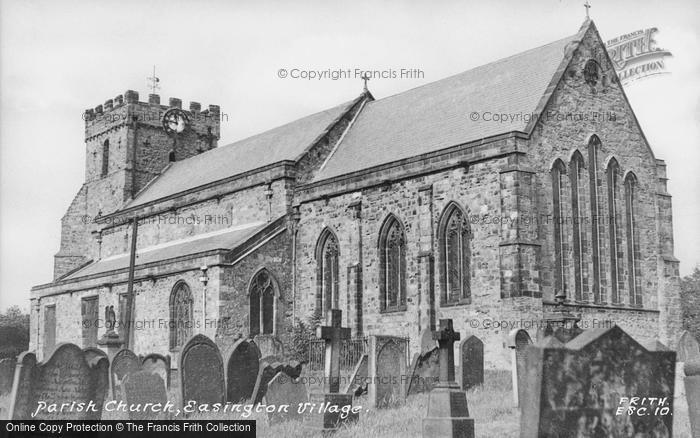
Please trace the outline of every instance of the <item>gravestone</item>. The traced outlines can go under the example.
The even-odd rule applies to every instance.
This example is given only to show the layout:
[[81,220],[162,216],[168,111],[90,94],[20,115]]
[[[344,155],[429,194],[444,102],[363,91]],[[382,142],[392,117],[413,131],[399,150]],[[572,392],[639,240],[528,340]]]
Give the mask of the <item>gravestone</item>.
[[138,357],[129,349],[122,349],[116,353],[112,360],[110,368],[110,374],[112,397],[116,400],[124,400],[123,387],[123,381],[128,374],[141,370],[141,363]]
[[235,344],[227,361],[227,401],[235,403],[252,398],[260,365],[260,352],[255,343],[249,340],[241,339]]
[[409,368],[410,372],[410,379],[407,385],[406,395],[413,395],[426,392],[430,392],[439,381],[439,347],[434,347],[433,349],[420,354],[416,353]]
[[352,409],[353,395],[340,393],[340,356],[341,342],[350,339],[350,329],[341,327],[342,312],[337,309],[332,309],[327,312],[326,321],[328,325],[317,327],[317,337],[325,340],[325,349],[324,392],[319,394],[313,393],[309,396],[309,402],[314,403],[318,406],[323,402],[327,408],[321,415],[311,415],[305,418],[305,427],[311,428],[315,430],[321,430],[325,433],[337,430],[344,424],[355,421],[359,418],[359,413],[350,413],[343,419],[341,415],[342,409]]
[[141,358],[141,367],[142,369],[159,375],[163,380],[165,382],[166,388],[170,389],[170,356],[165,356],[153,353]]
[[687,402],[690,421],[691,433],[694,438],[700,436],[700,361],[696,362],[687,362],[684,367],[685,379],[684,377],[685,389],[685,395]]
[[268,413],[268,420],[270,424],[278,423],[290,420],[299,420],[303,418],[303,414],[299,414],[298,409],[300,404],[308,402],[308,396],[305,384],[298,377],[294,378],[283,371],[276,374],[268,383],[264,401],[264,405],[273,405],[277,406],[284,405],[289,405],[288,412],[278,412]]
[[86,359],[89,362],[95,359],[96,358],[105,357],[103,358],[108,358],[107,353],[105,352],[101,349],[94,347],[89,347],[84,349],[83,349]]
[[224,403],[226,398],[224,373],[222,357],[216,344],[205,335],[197,334],[188,341],[183,348],[180,357],[180,382],[183,407],[193,400],[198,404],[207,404]]
[[461,390],[455,380],[454,351],[454,342],[460,340],[460,334],[453,330],[453,323],[451,319],[440,319],[440,330],[433,332],[433,337],[439,344],[440,378],[435,388],[429,393],[428,408],[427,416],[422,421],[423,438],[441,437],[468,438],[474,438],[474,420],[469,417],[467,401],[465,392]]
[[[675,368],[675,351],[649,351],[627,334],[618,325],[608,329],[590,329],[563,345],[554,341],[547,346],[528,346],[527,369],[528,388],[522,400],[521,437],[542,436],[565,436],[569,437],[608,436],[672,436],[673,405]],[[653,397],[663,399],[662,403],[640,401],[636,404],[628,402],[631,397]],[[629,416],[628,406],[648,409]]]
[[689,331],[684,331],[680,338],[678,346],[678,355],[677,360],[680,362],[700,362],[700,345],[693,335]]
[[[15,420],[97,420],[101,418],[103,404],[109,388],[109,366],[107,358],[97,357],[88,362],[83,351],[75,344],[60,344],[46,362],[37,363],[35,353],[25,352],[19,356],[17,365],[18,383],[12,390],[9,418]],[[56,412],[39,411],[35,417],[30,417],[39,407],[39,401],[57,405],[77,403],[84,403],[87,408],[81,411],[77,409],[66,409]]]
[[466,390],[484,383],[484,344],[478,337],[471,335],[460,342],[459,347],[461,363],[461,389]]
[[262,402],[266,392],[268,383],[279,373],[282,372],[295,379],[301,376],[302,370],[302,364],[298,361],[283,362],[281,358],[276,356],[261,359],[261,365],[256,380],[253,392],[252,403],[255,404]]
[[370,406],[380,408],[387,407],[393,402],[402,403],[406,398],[405,389],[407,377],[406,351],[407,343],[401,338],[390,336],[371,335],[369,341],[368,363],[369,367],[368,392]]
[[367,390],[368,382],[368,354],[363,354],[358,362],[355,366],[348,382],[344,389],[341,392],[358,396],[365,392]]
[[11,392],[12,388],[15,371],[16,360],[15,356],[11,358],[5,358],[0,360],[0,396]]
[[284,356],[284,346],[280,340],[276,336],[269,334],[260,334],[255,336],[253,340],[260,351],[261,357],[274,356]]
[[515,329],[508,335],[508,346],[511,350],[511,366],[513,389],[514,402],[516,407],[520,406],[520,400],[522,400],[524,388],[527,382],[523,380],[525,375],[527,356],[527,346],[532,344],[531,338],[526,330],[522,329]]
[[[167,393],[165,383],[160,374],[147,370],[143,370],[127,374],[123,382],[125,398],[126,402],[130,405],[140,404],[144,407],[146,403],[156,404],[159,403],[164,405],[167,401]],[[129,411],[129,418],[132,420],[151,420],[164,419],[166,413],[162,412],[153,412],[146,409],[141,409],[137,411]]]

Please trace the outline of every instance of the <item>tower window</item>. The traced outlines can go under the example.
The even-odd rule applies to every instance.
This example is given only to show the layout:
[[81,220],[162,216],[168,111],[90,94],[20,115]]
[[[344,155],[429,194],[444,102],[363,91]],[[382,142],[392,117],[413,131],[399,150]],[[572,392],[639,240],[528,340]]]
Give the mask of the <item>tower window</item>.
[[109,141],[108,139],[103,143],[102,150],[102,163],[101,176],[103,177],[107,175],[109,170]]

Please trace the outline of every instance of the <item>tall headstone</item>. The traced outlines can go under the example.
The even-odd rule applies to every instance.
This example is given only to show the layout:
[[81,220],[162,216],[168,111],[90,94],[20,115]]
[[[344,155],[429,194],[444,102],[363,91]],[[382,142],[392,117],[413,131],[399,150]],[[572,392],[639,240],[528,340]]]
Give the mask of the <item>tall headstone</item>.
[[132,372],[126,376],[123,383],[125,398],[126,402],[130,405],[137,405],[139,404],[145,408],[136,411],[129,410],[129,418],[132,420],[147,420],[164,419],[164,412],[153,412],[145,409],[146,403],[155,404],[165,404],[167,401],[167,395],[166,386],[161,374],[147,370]]
[[299,420],[303,417],[299,412],[299,405],[308,401],[308,396],[306,386],[299,378],[294,378],[283,371],[276,374],[268,384],[264,400],[264,405],[273,405],[277,406],[284,405],[289,405],[287,412],[268,412],[268,420],[270,424],[273,424],[290,420]]
[[159,375],[165,383],[166,388],[170,388],[170,370],[171,372],[170,356],[165,356],[153,353],[141,358],[142,369]]
[[368,390],[370,406],[379,408],[387,407],[393,402],[404,402],[406,395],[405,390],[407,375],[407,365],[406,361],[407,351],[407,345],[405,339],[389,336],[371,335],[369,341],[369,369]]
[[478,337],[471,335],[461,341],[459,345],[461,373],[461,389],[466,390],[484,383],[484,344]]
[[696,362],[687,362],[684,367],[685,376],[684,380],[685,386],[685,392],[690,420],[691,433],[693,437],[700,437],[700,361]]
[[16,361],[15,357],[0,359],[0,396],[11,392],[14,377]]
[[310,419],[311,423],[305,426],[327,432],[336,430],[346,423],[357,420],[360,415],[351,413],[342,419],[340,410],[345,409],[352,409],[353,394],[339,393],[340,385],[340,350],[342,342],[350,338],[350,329],[341,327],[342,312],[336,308],[328,311],[326,321],[328,325],[317,328],[317,337],[325,340],[325,359],[324,392],[319,394],[312,393],[309,398],[309,402],[319,404],[324,403],[330,408],[320,415],[312,415]]
[[249,340],[241,339],[235,344],[227,361],[227,401],[235,403],[252,398],[260,365],[260,352],[255,343]]
[[127,375],[141,370],[141,362],[137,356],[129,349],[122,349],[115,354],[110,365],[110,376],[112,393],[112,397],[116,400],[124,400],[123,388],[123,383]]
[[438,384],[429,394],[427,417],[423,419],[423,438],[439,437],[474,438],[474,420],[469,417],[467,401],[465,392],[461,390],[455,380],[454,349],[453,344],[460,339],[460,334],[454,331],[451,319],[441,319],[440,324],[440,330],[433,333],[433,338],[438,342],[439,348],[440,370],[440,379]]
[[226,398],[223,362],[219,349],[213,341],[204,335],[198,333],[188,341],[183,348],[180,357],[180,383],[183,406],[193,401],[199,404],[207,404],[224,403]]
[[[675,368],[675,351],[649,351],[627,334],[618,325],[608,329],[593,329],[585,331],[564,345],[559,342],[552,342],[544,346],[528,346],[527,367],[528,388],[522,401],[521,437],[542,436],[668,436],[672,436],[673,405]],[[631,401],[631,397],[653,397],[657,400],[635,401]],[[631,406],[635,413],[628,414]]]
[[508,346],[511,351],[511,366],[513,389],[513,394],[515,406],[520,406],[520,401],[523,395],[523,391],[526,383],[523,379],[525,371],[527,356],[527,346],[531,345],[532,341],[527,331],[523,329],[515,329],[508,335]]
[[[15,384],[12,391],[9,418],[15,420],[97,420],[101,418],[103,404],[109,388],[109,369],[108,359],[101,357],[93,358],[89,363],[86,359],[84,352],[75,344],[60,344],[46,362],[37,363],[34,353],[26,352],[21,354],[18,359]],[[49,405],[54,404],[58,406],[84,403],[87,408],[81,411],[77,409],[66,409],[55,412],[40,409],[35,417],[30,417],[40,406],[40,401]]]
[[678,355],[677,360],[684,363],[693,362],[700,362],[700,345],[697,339],[689,331],[684,331],[680,338],[678,346]]

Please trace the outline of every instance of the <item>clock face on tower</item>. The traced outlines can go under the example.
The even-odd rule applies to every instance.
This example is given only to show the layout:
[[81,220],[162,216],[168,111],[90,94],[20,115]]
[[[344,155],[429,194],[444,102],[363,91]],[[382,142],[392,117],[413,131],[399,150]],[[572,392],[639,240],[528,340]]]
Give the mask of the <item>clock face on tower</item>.
[[165,112],[162,122],[163,126],[165,130],[168,134],[175,135],[179,134],[184,131],[187,125],[188,121],[186,113],[180,109],[176,108],[171,108]]

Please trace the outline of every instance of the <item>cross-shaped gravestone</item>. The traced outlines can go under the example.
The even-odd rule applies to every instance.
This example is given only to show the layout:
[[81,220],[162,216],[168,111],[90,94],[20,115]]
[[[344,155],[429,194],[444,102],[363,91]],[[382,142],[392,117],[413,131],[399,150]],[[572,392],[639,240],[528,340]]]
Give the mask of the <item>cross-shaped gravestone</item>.
[[440,374],[439,382],[429,395],[427,416],[423,420],[423,438],[437,437],[466,438],[474,438],[474,420],[469,417],[466,395],[459,387],[455,380],[454,359],[454,351],[453,344],[460,339],[460,334],[454,331],[451,319],[444,319],[440,321],[440,331],[433,331],[433,338],[438,342],[439,348]]
[[434,331],[432,335],[433,339],[437,341],[439,346],[439,360],[440,366],[439,385],[444,386],[455,381],[454,352],[453,343],[460,340],[460,333],[454,331],[451,319],[442,319],[440,322],[440,331]]
[[317,332],[318,337],[325,340],[325,372],[324,393],[338,393],[340,388],[340,351],[342,342],[350,338],[350,329],[341,327],[341,320],[342,314],[341,310],[335,309],[330,309],[327,314],[327,326],[318,327]]

